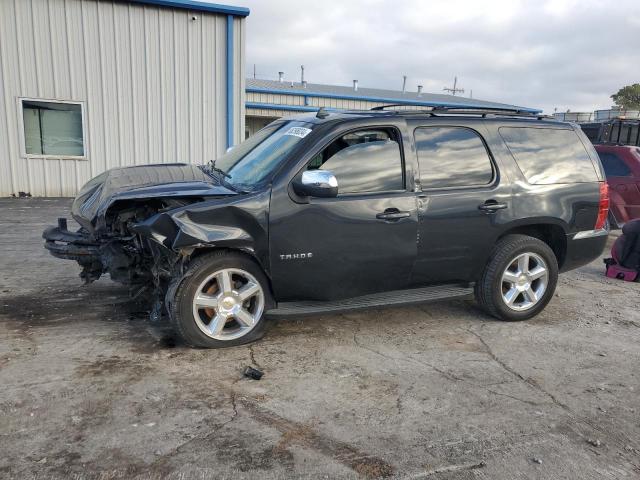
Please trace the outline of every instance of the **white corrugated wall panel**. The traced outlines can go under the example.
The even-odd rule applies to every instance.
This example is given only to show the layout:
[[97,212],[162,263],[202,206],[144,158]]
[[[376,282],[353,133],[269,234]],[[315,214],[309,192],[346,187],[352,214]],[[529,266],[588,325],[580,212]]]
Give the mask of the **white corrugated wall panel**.
[[[120,166],[177,161],[199,163],[216,157],[226,149],[226,38],[227,16],[108,0],[0,0],[0,197],[23,191],[38,195],[74,195],[82,184],[106,169]],[[84,107],[85,149],[86,159],[23,157],[20,97],[47,100],[80,101]],[[237,143],[244,137],[244,82],[245,20],[234,18],[234,138]]]
[[9,21],[10,18],[9,14],[15,14],[12,7],[7,6],[3,11],[4,15],[0,16],[0,182],[3,189],[10,189],[12,192],[17,187],[15,174],[12,163],[10,159],[17,155],[16,146],[16,142],[8,137],[8,124],[14,115],[13,111],[15,106],[9,93],[11,89],[12,82],[15,82],[15,78],[11,80],[10,75],[16,75],[18,72],[15,66],[9,72],[9,50],[6,38],[12,35],[11,28],[15,29],[16,25],[16,19]]

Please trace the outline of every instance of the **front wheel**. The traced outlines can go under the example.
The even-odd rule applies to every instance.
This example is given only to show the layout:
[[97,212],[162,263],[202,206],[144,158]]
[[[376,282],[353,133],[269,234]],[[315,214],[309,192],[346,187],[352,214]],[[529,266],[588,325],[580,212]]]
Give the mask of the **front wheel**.
[[251,259],[241,254],[231,252],[219,251],[196,258],[178,284],[171,306],[171,318],[176,331],[183,341],[191,346],[209,348],[217,348],[244,344],[261,338],[264,333],[264,312],[269,300],[267,279],[258,265]]
[[557,285],[558,271],[557,259],[548,245],[539,239],[523,235],[509,235],[497,243],[480,280],[475,287],[476,300],[487,312],[498,319],[510,321],[526,320],[540,313],[551,299]]

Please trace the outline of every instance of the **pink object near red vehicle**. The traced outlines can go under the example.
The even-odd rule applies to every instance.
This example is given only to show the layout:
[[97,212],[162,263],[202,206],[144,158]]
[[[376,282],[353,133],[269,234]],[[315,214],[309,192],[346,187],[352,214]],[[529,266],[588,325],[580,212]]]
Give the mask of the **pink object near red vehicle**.
[[622,236],[619,237],[614,244],[611,251],[612,257],[604,260],[606,267],[606,276],[612,278],[633,282],[640,281],[640,218],[626,223],[622,229]]
[[636,146],[609,144],[595,144],[595,148],[598,153],[606,175],[606,180],[609,186],[609,197],[610,201],[609,220],[612,228],[619,228],[629,221],[640,218],[640,147]]

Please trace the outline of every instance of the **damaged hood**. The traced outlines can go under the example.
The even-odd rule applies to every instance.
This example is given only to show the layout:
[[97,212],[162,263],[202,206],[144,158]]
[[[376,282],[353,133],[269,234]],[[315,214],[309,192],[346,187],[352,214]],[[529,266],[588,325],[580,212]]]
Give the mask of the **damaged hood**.
[[237,193],[221,185],[219,181],[204,173],[198,166],[190,164],[156,164],[150,165],[119,168],[109,170],[94,178],[84,185],[74,200],[72,207],[72,215],[83,227],[93,230],[104,216],[109,207],[118,200],[166,197],[207,196],[224,196],[233,195]]

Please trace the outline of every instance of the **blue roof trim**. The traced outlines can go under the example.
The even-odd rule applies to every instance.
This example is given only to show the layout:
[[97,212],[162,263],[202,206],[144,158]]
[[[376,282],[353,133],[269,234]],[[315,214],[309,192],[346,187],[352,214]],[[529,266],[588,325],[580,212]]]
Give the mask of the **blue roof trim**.
[[226,144],[228,149],[234,145],[234,98],[233,94],[234,70],[234,16],[230,14],[227,16],[226,35],[226,111],[227,115],[226,120]]
[[208,12],[245,17],[250,14],[250,10],[245,7],[232,6],[214,3],[210,3],[194,0],[128,0],[137,3],[141,3],[160,6]]
[[[299,106],[283,105],[266,103],[254,102],[246,102],[245,105],[246,108],[264,109],[271,110],[279,110],[301,112],[316,112],[321,107]],[[324,110],[330,110],[332,109],[326,108]]]
[[[303,90],[283,90],[252,87],[247,87],[245,92],[270,94],[293,95],[307,97],[316,97],[349,100],[358,100],[393,104],[406,105],[435,106],[467,107],[471,108],[488,109],[492,108],[491,102],[484,104],[435,101],[428,101],[422,102],[414,100],[404,100],[396,98],[373,97],[310,92]],[[495,104],[494,108],[516,108],[526,112],[536,113],[534,114],[542,113],[542,110],[524,107],[506,105],[502,106]]]

